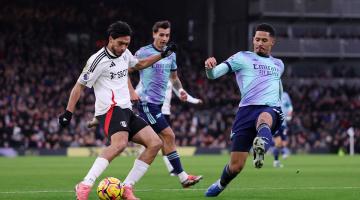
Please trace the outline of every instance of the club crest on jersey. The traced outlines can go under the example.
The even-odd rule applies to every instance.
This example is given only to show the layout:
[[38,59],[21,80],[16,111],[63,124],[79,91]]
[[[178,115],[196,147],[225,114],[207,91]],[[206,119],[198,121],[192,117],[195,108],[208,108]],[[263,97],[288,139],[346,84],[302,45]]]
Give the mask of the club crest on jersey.
[[126,121],[121,121],[120,124],[122,127],[127,127],[127,125]]
[[83,75],[83,79],[85,82],[89,80],[90,78],[90,72],[87,72]]

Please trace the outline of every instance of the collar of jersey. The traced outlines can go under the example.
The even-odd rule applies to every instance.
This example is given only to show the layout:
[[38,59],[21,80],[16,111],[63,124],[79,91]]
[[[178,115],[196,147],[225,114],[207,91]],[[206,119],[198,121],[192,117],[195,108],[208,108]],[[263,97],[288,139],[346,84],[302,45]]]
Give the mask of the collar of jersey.
[[118,56],[114,56],[109,53],[111,52],[108,52],[108,50],[106,46],[104,47],[106,55],[110,58],[114,59],[120,57]]
[[154,44],[151,44],[154,49],[159,52],[163,52],[162,51],[156,48]]

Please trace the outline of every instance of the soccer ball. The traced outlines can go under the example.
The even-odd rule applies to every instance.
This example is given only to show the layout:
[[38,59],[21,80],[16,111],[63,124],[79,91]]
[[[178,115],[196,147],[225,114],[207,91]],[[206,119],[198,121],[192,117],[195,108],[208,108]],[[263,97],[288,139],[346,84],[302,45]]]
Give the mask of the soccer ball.
[[107,177],[100,182],[97,188],[97,194],[100,200],[120,200],[123,193],[124,189],[121,185],[121,181],[119,179],[112,177]]

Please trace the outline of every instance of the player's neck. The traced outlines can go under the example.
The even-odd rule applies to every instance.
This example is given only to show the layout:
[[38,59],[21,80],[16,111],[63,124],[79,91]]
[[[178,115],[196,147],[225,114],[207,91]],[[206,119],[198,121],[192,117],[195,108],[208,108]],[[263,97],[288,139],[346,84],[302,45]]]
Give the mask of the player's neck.
[[155,43],[156,42],[152,43],[153,48],[158,51],[161,52],[162,52],[162,48],[158,47]]
[[265,54],[257,52],[256,54],[261,57],[268,58],[271,56],[269,54]]
[[108,46],[105,46],[105,49],[108,54],[112,57],[116,58],[119,57],[115,55],[115,52],[114,54]]

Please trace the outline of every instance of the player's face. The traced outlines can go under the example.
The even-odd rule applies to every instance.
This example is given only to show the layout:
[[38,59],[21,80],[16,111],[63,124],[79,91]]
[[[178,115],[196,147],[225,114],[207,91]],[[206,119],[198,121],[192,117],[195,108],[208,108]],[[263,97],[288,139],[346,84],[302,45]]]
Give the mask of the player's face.
[[253,40],[254,52],[261,55],[269,55],[271,51],[272,47],[275,43],[275,40],[272,36],[271,37],[269,32],[260,31],[256,31],[255,35],[253,38]]
[[110,35],[109,40],[109,44],[108,48],[117,56],[121,56],[125,51],[128,47],[130,43],[131,37],[129,36],[125,36],[119,37],[115,39],[113,39]]
[[160,48],[158,49],[163,49],[167,44],[170,38],[170,28],[165,29],[161,28],[159,28],[157,32],[153,32],[154,43],[155,47]]

